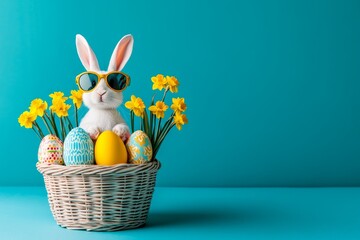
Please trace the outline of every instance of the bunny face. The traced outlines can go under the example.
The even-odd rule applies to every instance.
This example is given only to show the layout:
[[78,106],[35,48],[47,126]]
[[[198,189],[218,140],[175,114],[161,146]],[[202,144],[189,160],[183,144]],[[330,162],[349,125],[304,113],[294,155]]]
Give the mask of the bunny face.
[[115,109],[120,106],[123,100],[123,93],[121,92],[116,92],[108,87],[106,83],[105,84],[105,79],[102,78],[93,91],[89,92],[84,92],[83,95],[83,99],[84,105],[91,109]]
[[[83,101],[85,105],[90,109],[115,109],[121,104],[123,100],[123,96],[122,92],[115,91],[109,87],[106,83],[104,78],[101,78],[96,86],[92,91],[83,93]],[[116,71],[121,71],[127,62],[131,55],[133,46],[133,37],[130,35],[126,35],[119,41],[114,50],[110,60],[107,72]],[[87,71],[91,71],[99,73],[106,73],[106,71],[100,71],[99,65],[96,56],[84,37],[78,34],[76,37],[76,45],[78,54],[81,61],[83,65]]]

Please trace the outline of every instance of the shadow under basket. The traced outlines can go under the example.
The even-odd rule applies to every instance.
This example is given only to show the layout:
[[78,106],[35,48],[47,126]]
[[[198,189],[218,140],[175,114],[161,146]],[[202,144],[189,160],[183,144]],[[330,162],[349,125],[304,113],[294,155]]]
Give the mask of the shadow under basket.
[[131,164],[121,164],[110,166],[88,165],[72,166],[37,164],[38,171],[43,175],[51,211],[58,225],[70,229],[81,229],[91,231],[115,231],[136,228],[145,225],[149,210],[156,180],[156,174],[161,165],[159,161],[156,160],[146,164],[137,165]]

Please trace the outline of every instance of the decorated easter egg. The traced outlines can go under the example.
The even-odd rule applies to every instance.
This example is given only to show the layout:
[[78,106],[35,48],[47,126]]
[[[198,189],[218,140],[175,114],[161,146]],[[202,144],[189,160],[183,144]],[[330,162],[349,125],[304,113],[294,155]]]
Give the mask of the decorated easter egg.
[[113,132],[108,130],[101,133],[97,139],[95,145],[95,158],[96,164],[101,165],[112,165],[116,164],[127,163],[127,152],[125,146],[120,137],[119,137]]
[[152,160],[153,151],[151,143],[149,138],[143,131],[139,130],[133,133],[128,140],[126,145],[129,157],[129,162],[133,164],[143,164],[148,162]]
[[64,143],[64,150],[63,154],[65,165],[89,165],[94,164],[94,146],[92,141],[88,134],[82,129],[82,128],[78,127],[71,130],[66,137]]
[[63,144],[59,138],[54,135],[49,134],[43,138],[39,146],[38,153],[38,159],[39,163],[54,164],[62,165],[64,164],[63,157]]

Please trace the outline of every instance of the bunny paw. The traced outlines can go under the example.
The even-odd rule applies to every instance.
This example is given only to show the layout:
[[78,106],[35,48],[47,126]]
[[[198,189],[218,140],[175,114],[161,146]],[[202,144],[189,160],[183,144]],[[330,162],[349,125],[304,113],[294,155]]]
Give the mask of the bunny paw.
[[100,134],[100,132],[99,128],[95,127],[91,127],[87,129],[84,130],[89,134],[89,135],[92,140],[96,140]]
[[126,141],[130,136],[130,134],[128,126],[125,124],[118,124],[113,127],[112,131],[121,138],[123,142],[127,142]]

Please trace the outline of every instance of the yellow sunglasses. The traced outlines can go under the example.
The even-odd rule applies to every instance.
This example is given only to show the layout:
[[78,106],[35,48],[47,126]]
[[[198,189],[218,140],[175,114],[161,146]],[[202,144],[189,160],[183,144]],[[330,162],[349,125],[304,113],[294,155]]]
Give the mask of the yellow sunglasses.
[[89,92],[95,89],[95,88],[103,77],[105,81],[109,88],[110,88],[116,92],[120,92],[124,90],[126,87],[130,85],[130,77],[126,74],[122,72],[118,71],[114,71],[110,72],[104,74],[90,71],[86,71],[76,76],[76,82],[80,89],[84,91],[85,92]]

